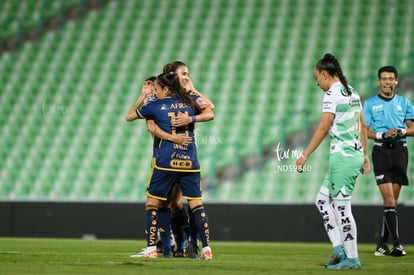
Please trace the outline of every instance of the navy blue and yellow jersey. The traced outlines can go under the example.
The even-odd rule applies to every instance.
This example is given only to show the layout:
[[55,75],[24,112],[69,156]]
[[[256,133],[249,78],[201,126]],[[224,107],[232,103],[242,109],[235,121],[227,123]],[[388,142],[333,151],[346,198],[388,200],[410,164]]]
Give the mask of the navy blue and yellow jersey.
[[[366,125],[371,127],[372,131],[377,132],[386,132],[392,128],[406,128],[405,121],[408,120],[414,120],[414,115],[413,108],[409,101],[406,97],[395,94],[392,99],[386,99],[378,95],[367,99],[364,105],[364,117]],[[405,136],[401,137],[397,137],[389,140],[396,141],[404,141],[406,140]]]
[[[196,172],[200,171],[200,167],[197,155],[196,145],[194,139],[194,130],[195,124],[191,123],[182,127],[171,126],[179,112],[186,113],[190,116],[196,115],[200,112],[192,108],[183,102],[177,97],[173,95],[162,99],[153,98],[147,101],[141,108],[137,109],[137,113],[140,118],[150,117],[154,120],[158,127],[167,133],[172,134],[185,134],[188,136],[193,137],[193,142],[187,146],[176,144],[170,141],[164,140],[154,136],[153,147],[153,156],[155,159],[155,168],[162,170],[188,172]],[[196,106],[202,108],[205,103],[201,98],[195,95],[191,95],[191,97]]]

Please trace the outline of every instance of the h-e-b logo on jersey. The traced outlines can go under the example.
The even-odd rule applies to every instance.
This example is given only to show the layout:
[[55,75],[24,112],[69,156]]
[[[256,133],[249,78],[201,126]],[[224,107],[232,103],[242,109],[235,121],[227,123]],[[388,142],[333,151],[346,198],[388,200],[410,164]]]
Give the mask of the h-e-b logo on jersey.
[[192,161],[190,160],[173,159],[170,161],[170,165],[172,168],[185,169],[191,169],[192,167]]

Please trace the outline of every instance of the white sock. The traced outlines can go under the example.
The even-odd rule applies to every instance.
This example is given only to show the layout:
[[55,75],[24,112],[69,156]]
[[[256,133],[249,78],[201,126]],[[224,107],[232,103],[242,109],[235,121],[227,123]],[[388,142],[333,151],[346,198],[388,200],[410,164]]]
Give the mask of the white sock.
[[355,221],[352,213],[351,206],[351,196],[345,196],[340,192],[337,196],[333,198],[334,203],[334,207],[338,221],[337,220],[340,230],[341,240],[342,240],[345,252],[346,252],[347,258],[358,258],[357,241],[357,230]]
[[322,217],[325,229],[332,245],[334,247],[342,244],[341,236],[340,233],[337,221],[336,214],[333,208],[331,199],[330,198],[328,189],[326,187],[322,186],[316,198],[315,204]]

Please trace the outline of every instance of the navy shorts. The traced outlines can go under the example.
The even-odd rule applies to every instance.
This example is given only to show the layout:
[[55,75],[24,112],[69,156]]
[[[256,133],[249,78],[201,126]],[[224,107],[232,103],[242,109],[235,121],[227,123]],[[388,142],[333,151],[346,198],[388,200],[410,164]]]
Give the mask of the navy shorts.
[[147,189],[147,196],[161,200],[166,201],[171,191],[174,184],[177,183],[180,187],[184,198],[189,200],[202,199],[202,185],[201,181],[200,172],[183,172],[167,171],[158,169],[154,167],[151,175],[148,182]]
[[372,151],[372,159],[374,168],[374,172],[377,184],[388,183],[396,183],[402,185],[408,185],[407,169],[408,163],[408,153],[407,144],[404,142],[387,143],[383,143],[375,142]]

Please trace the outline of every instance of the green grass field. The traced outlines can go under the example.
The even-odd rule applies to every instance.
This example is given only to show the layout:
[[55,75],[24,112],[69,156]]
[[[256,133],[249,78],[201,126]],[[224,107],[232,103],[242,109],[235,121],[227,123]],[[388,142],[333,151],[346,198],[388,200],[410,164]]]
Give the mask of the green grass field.
[[266,274],[333,274],[339,272],[354,272],[370,274],[414,274],[414,246],[405,246],[408,255],[404,257],[374,257],[373,252],[375,245],[371,244],[359,244],[359,250],[362,270],[336,271],[328,270],[322,266],[331,250],[329,243],[270,243],[248,242],[212,242],[214,259],[210,261],[184,258],[165,259],[161,257],[157,259],[138,259],[129,258],[129,254],[137,252],[145,245],[144,241],[124,240],[96,240],[62,239],[0,238],[0,274],[143,274]]

